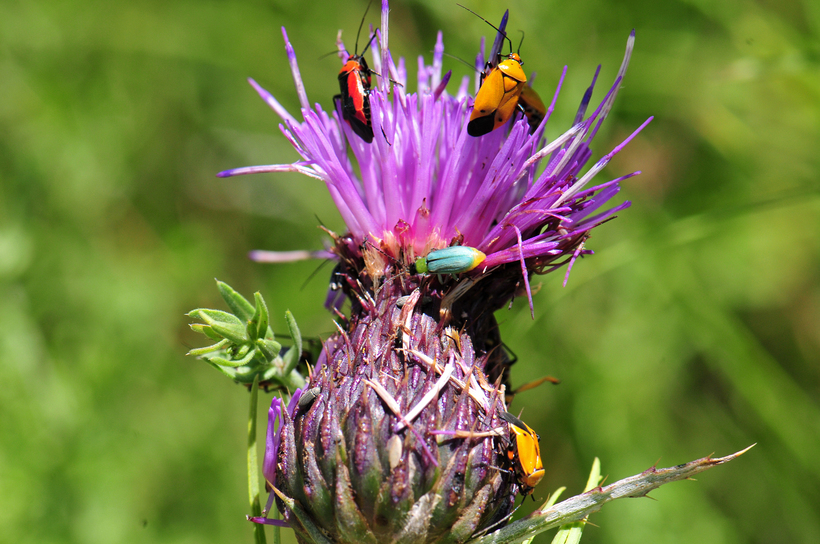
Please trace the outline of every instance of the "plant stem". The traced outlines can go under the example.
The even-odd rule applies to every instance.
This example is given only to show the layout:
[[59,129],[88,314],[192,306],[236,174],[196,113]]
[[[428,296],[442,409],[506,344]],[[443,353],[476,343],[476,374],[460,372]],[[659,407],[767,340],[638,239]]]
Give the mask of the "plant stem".
[[[262,515],[259,493],[259,480],[256,436],[257,432],[256,420],[259,383],[259,375],[257,374],[251,389],[248,428],[248,448],[247,452],[249,497],[251,509],[251,516],[258,517]],[[263,525],[253,523],[255,544],[266,544],[266,539]]]

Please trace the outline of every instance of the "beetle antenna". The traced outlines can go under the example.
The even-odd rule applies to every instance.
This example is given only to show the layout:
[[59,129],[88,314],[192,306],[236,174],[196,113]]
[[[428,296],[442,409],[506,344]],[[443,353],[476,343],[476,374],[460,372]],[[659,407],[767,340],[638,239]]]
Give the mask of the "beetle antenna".
[[474,65],[459,57],[448,53],[446,52],[442,52],[444,56],[446,56],[454,59],[459,61],[480,74],[480,70],[476,69]]
[[519,418],[508,412],[499,412],[499,417],[508,423],[516,426],[523,430],[529,427],[519,419]]
[[507,34],[491,23],[486,19],[481,16],[472,10],[462,5],[457,3],[457,5],[468,11],[476,16],[481,19],[493,28],[499,33],[503,35],[505,39],[509,42],[510,46],[510,50],[512,51],[512,43]]
[[300,290],[304,290],[304,289],[310,281],[312,279],[313,279],[324,266],[332,260],[326,259],[318,265],[315,269],[305,280],[300,289]]
[[320,60],[325,58],[331,55],[340,53],[339,52],[339,50],[337,49],[321,55],[321,56],[316,59],[319,60]]
[[519,30],[519,33],[520,31],[522,35],[521,40],[518,47],[517,53],[520,57],[520,49],[523,43],[524,38],[525,34],[523,30]]
[[376,36],[376,35],[375,31],[372,36],[362,51],[358,56],[363,56],[368,48],[369,48]]
[[[356,50],[357,52],[358,50],[358,41],[363,24],[366,16],[372,3],[372,0],[370,0],[363,16],[360,22],[360,24],[359,28],[357,32],[357,36],[355,44],[354,55]],[[372,42],[372,37],[371,40]]]

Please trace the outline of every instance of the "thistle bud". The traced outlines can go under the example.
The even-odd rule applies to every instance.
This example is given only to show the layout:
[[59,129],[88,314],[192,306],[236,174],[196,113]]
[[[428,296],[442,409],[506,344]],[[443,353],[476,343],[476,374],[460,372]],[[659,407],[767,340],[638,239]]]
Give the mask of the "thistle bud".
[[469,335],[445,326],[422,310],[422,289],[415,288],[399,308],[397,301],[406,294],[394,283],[386,282],[369,310],[353,317],[347,330],[329,338],[307,387],[316,397],[297,403],[292,411],[284,411],[277,445],[269,441],[268,448],[276,447],[276,469],[269,472],[277,489],[298,503],[307,519],[301,519],[279,499],[279,508],[302,541],[311,541],[307,525],[314,525],[333,542],[357,543],[384,540],[407,542],[461,542],[506,518],[512,509],[517,490],[515,475],[505,468],[504,447],[508,426],[500,416],[505,410],[503,391],[487,382]]

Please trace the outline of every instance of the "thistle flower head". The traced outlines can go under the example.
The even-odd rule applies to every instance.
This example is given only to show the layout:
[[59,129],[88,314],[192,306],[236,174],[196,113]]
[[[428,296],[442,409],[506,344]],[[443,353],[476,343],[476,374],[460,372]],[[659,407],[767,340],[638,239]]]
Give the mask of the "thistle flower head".
[[[254,81],[250,83],[282,119],[281,129],[302,159],[291,164],[249,167],[221,172],[222,177],[249,173],[293,171],[324,181],[348,229],[343,235],[332,233],[334,246],[322,254],[338,261],[327,302],[340,316],[339,332],[325,342],[323,352],[300,400],[276,411],[282,423],[269,427],[265,475],[280,494],[279,508],[302,541],[318,535],[340,542],[369,542],[384,538],[405,542],[464,541],[506,519],[518,491],[528,492],[542,474],[522,482],[520,467],[510,467],[510,432],[503,392],[508,366],[493,313],[519,293],[530,294],[529,275],[554,270],[589,252],[583,245],[591,230],[630,204],[610,204],[622,181],[638,172],[596,184],[592,180],[643,126],[591,166],[591,143],[611,109],[630,59],[635,32],[628,38],[626,55],[614,82],[598,106],[589,107],[598,72],[580,104],[573,127],[550,141],[543,136],[567,70],[562,74],[540,124],[513,114],[510,124],[477,138],[468,134],[467,127],[474,101],[467,76],[453,92],[450,72],[442,73],[444,46],[439,32],[430,66],[419,57],[414,93],[404,58],[394,61],[388,46],[388,4],[383,0],[380,25],[370,47],[375,85],[350,121],[352,102],[338,102],[329,111],[308,101],[294,52],[283,27],[286,49],[302,108],[300,122]],[[257,260],[288,260],[292,255],[256,253]],[[361,124],[368,114],[374,138],[363,138]],[[467,246],[473,252],[430,253],[453,246]],[[488,57],[497,57],[503,24]],[[347,316],[338,311],[345,297],[352,303]],[[352,84],[364,83],[363,75],[353,72]],[[343,61],[350,56],[339,38]],[[521,422],[529,438],[536,434]],[[475,66],[485,66],[480,53]]]
[[[442,32],[438,36],[430,66],[419,56],[415,93],[409,92],[411,84],[403,57],[395,63],[388,47],[388,7],[383,1],[381,26],[371,47],[373,71],[386,76],[373,78],[376,84],[368,96],[375,139],[370,144],[360,139],[343,119],[340,109],[325,110],[319,103],[311,108],[299,74],[296,57],[283,27],[286,49],[301,103],[303,122],[298,121],[252,79],[251,84],[282,119],[281,129],[303,160],[291,164],[248,167],[221,172],[221,176],[263,172],[297,171],[325,183],[347,227],[347,235],[336,239],[336,258],[345,259],[340,253],[366,254],[369,246],[377,246],[388,258],[369,256],[376,268],[389,259],[406,266],[432,250],[457,244],[476,248],[488,256],[475,275],[493,275],[512,285],[527,281],[528,274],[548,272],[590,252],[582,246],[592,229],[630,205],[629,201],[606,207],[619,191],[619,183],[639,171],[594,185],[593,179],[626,144],[650,121],[651,117],[622,143],[586,169],[593,155],[590,144],[610,112],[630,59],[635,31],[629,37],[625,56],[614,82],[598,105],[588,112],[597,73],[580,103],[573,127],[548,142],[543,135],[560,92],[566,70],[562,73],[542,122],[534,132],[522,116],[504,128],[478,138],[467,135],[466,127],[474,98],[468,93],[469,78],[465,76],[453,94],[448,89],[452,72],[442,73],[444,49]],[[502,306],[516,290],[508,286],[506,297],[496,296],[492,309]],[[483,55],[479,54],[475,66],[484,66]],[[339,51],[346,51],[340,40]]]

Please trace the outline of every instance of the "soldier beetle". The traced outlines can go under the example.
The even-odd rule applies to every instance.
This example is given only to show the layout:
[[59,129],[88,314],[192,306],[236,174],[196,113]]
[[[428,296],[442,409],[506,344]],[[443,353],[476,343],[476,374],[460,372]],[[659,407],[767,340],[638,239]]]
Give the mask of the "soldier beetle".
[[375,33],[370,39],[360,54],[355,53],[358,49],[358,41],[363,23],[370,6],[369,4],[362,18],[355,43],[354,54],[350,54],[338,75],[340,87],[340,94],[333,98],[341,101],[342,116],[348,123],[353,131],[367,143],[372,143],[373,137],[369,96],[371,85],[371,74],[374,73],[368,66],[363,56],[375,38]]
[[507,412],[500,412],[499,417],[508,423],[510,428],[509,444],[507,448],[507,457],[513,468],[520,488],[520,493],[525,496],[530,495],[535,487],[543,477],[545,473],[542,463],[539,444],[540,438],[529,425]]
[[418,258],[412,266],[411,273],[452,274],[456,274],[470,271],[480,265],[486,257],[484,253],[474,248],[466,246],[452,246],[447,248],[431,251],[426,256]]
[[514,114],[527,79],[521,66],[523,62],[517,53],[510,53],[507,59],[501,62],[485,76],[475,100],[473,109],[467,129],[469,135],[476,137],[486,134],[504,125]]
[[[514,114],[518,105],[520,96],[527,81],[527,77],[522,68],[523,62],[518,53],[512,52],[512,42],[503,30],[499,28],[468,8],[461,6],[483,20],[498,32],[509,43],[511,52],[507,55],[500,54],[494,46],[490,53],[490,57],[481,76],[481,82],[467,128],[468,134],[475,137],[481,136],[498,128],[507,122]],[[506,25],[507,15],[506,12],[502,21],[502,26]],[[507,60],[501,60],[505,55]]]

